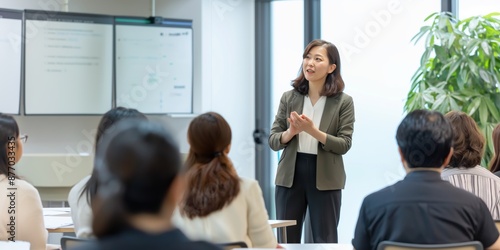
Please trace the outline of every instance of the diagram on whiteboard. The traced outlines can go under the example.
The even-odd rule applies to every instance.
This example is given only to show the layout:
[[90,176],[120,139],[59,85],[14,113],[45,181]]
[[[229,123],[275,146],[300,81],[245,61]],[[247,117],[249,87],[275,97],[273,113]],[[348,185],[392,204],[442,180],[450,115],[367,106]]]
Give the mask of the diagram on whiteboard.
[[150,26],[138,25],[116,25],[115,36],[116,90],[116,105],[137,109],[144,113],[151,114],[174,113],[192,113],[192,64],[192,29],[181,27]]

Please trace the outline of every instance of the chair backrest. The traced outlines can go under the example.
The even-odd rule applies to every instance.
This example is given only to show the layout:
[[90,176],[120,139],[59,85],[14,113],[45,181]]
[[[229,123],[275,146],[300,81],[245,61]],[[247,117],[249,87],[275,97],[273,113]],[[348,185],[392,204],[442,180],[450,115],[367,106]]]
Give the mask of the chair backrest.
[[497,228],[499,231],[500,233],[500,220],[495,220],[495,224]]
[[61,239],[60,244],[61,242],[61,249],[64,250],[71,249],[84,243],[93,240],[91,239],[80,238],[69,236],[63,236]]
[[421,244],[405,243],[390,241],[383,241],[378,244],[377,250],[419,250],[423,249],[444,250],[449,250],[453,249],[460,250],[482,250],[483,248],[482,244],[478,241],[463,242],[459,243],[439,244]]
[[245,242],[241,241],[242,242],[235,242],[223,243],[217,244],[220,246],[225,250],[230,250],[236,248],[248,248],[247,244]]

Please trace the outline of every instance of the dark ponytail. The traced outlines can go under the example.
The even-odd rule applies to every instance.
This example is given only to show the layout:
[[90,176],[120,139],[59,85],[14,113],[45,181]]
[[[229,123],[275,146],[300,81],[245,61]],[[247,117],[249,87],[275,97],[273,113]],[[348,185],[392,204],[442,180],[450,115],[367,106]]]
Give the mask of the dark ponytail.
[[92,207],[94,214],[92,223],[93,227],[93,233],[96,237],[100,238],[118,233],[126,227],[127,227],[127,223],[125,218],[127,217],[127,213],[125,209],[125,205],[123,201],[123,193],[116,193],[113,195],[111,195],[105,198],[97,197],[94,200]]

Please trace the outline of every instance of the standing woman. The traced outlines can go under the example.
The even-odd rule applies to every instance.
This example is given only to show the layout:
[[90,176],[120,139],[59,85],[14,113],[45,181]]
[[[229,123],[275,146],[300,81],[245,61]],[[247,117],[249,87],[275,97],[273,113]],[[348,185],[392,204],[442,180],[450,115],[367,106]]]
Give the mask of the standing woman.
[[[0,241],[25,241],[30,243],[30,250],[40,250],[51,249],[46,246],[48,233],[44,225],[42,205],[41,199],[37,190],[32,185],[25,181],[18,178],[15,172],[15,165],[21,158],[23,154],[23,142],[27,140],[27,135],[21,136],[17,123],[12,116],[0,113],[0,209]],[[14,224],[13,228],[8,224]],[[11,204],[14,200],[14,205]]]
[[338,243],[337,228],[340,216],[341,198],[341,191],[344,187],[346,178],[342,156],[350,149],[354,122],[354,107],[352,97],[344,93],[344,83],[340,74],[341,66],[339,53],[336,47],[332,43],[322,40],[314,40],[307,45],[304,52],[300,75],[292,81],[293,90],[287,91],[282,95],[279,108],[272,126],[269,141],[270,147],[275,151],[284,149],[279,162],[275,181],[276,187],[276,207],[277,219],[284,220],[297,220],[297,226],[286,227],[288,243],[300,243],[303,223],[307,208],[309,208],[313,243]]

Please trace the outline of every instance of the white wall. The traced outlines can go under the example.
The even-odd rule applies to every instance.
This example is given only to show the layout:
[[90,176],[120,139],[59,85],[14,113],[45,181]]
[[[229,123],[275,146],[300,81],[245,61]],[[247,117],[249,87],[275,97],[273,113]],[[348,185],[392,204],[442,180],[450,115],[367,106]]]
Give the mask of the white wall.
[[[194,53],[194,113],[213,111],[221,113],[229,122],[233,130],[233,146],[230,155],[241,176],[254,178],[254,147],[251,135],[254,128],[254,67],[254,0],[156,0],[155,14],[159,16],[193,20]],[[57,153],[88,152],[92,151],[93,138],[100,116],[17,116],[17,120],[23,133],[29,134],[29,140],[25,147],[25,153]],[[151,0],[70,0],[68,8],[70,12],[136,16],[150,16],[152,12]],[[63,11],[66,7],[61,0],[0,0],[0,8]],[[191,118],[181,117],[151,116],[150,119],[163,121],[174,130],[181,145],[181,151],[185,152],[189,149],[186,140],[186,131]]]

